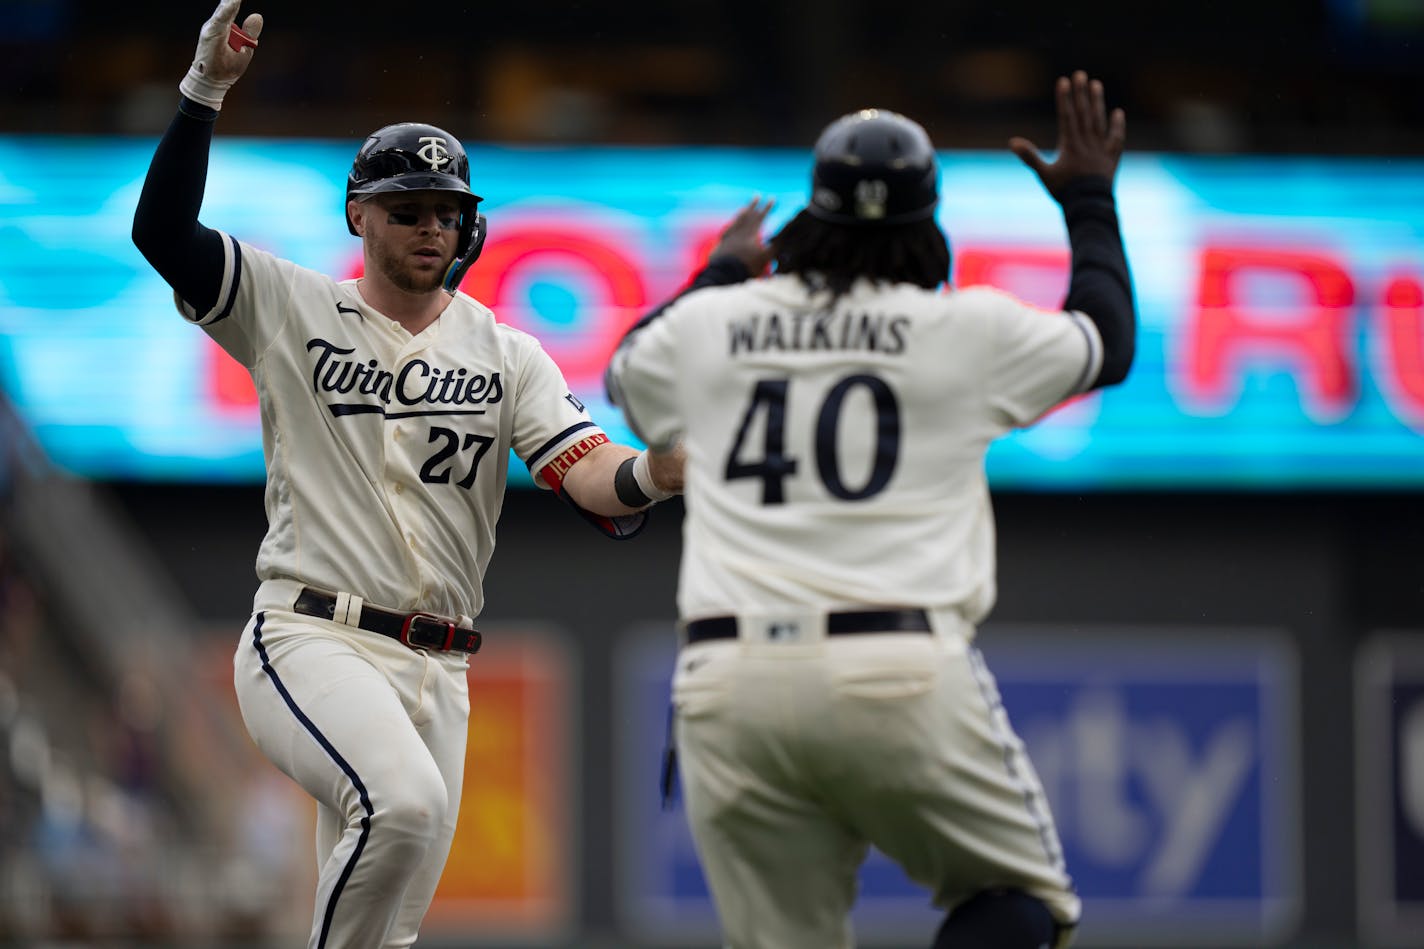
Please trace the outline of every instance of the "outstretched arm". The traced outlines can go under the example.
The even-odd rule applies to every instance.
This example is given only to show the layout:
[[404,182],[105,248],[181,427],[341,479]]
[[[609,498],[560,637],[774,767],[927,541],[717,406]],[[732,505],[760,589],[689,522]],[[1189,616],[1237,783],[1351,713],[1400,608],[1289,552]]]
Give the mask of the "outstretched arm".
[[1115,384],[1126,378],[1135,354],[1136,318],[1130,278],[1113,197],[1113,182],[1125,144],[1125,115],[1122,109],[1106,110],[1103,83],[1078,70],[1071,78],[1061,77],[1056,86],[1059,144],[1054,162],[1046,161],[1033,143],[1019,136],[1010,141],[1010,147],[1035,173],[1064,212],[1072,255],[1072,272],[1063,309],[1081,311],[1096,324],[1104,346],[1104,361],[1093,388]]
[[239,32],[234,22],[240,0],[223,0],[201,30],[195,59],[178,87],[182,95],[178,112],[157,147],[136,208],[132,236],[136,247],[179,296],[201,313],[211,309],[217,301],[224,269],[224,254],[220,235],[197,221],[204,192],[213,127],[226,92],[248,67],[263,25],[261,14],[249,14]]
[[680,449],[666,453],[640,452],[629,446],[609,442],[599,433],[592,448],[580,448],[564,453],[578,458],[566,467],[558,463],[549,463],[540,473],[545,482],[581,516],[609,538],[624,539],[636,536],[645,526],[651,505],[682,492],[684,456]]
[[630,446],[610,442],[597,447],[569,469],[563,480],[563,487],[581,509],[609,517],[629,515],[682,491],[684,454],[679,447],[664,453],[640,452]]

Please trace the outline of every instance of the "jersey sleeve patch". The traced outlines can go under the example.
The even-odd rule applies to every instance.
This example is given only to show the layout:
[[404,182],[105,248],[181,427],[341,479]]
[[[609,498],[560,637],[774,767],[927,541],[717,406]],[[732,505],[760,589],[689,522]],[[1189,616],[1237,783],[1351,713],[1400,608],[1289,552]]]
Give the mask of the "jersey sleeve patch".
[[226,318],[230,313],[235,301],[241,276],[242,262],[240,246],[236,240],[226,233],[222,233],[222,244],[224,255],[223,275],[216,301],[212,309],[205,313],[198,313],[194,307],[175,293],[175,302],[179,311],[185,319],[197,325],[210,325]]

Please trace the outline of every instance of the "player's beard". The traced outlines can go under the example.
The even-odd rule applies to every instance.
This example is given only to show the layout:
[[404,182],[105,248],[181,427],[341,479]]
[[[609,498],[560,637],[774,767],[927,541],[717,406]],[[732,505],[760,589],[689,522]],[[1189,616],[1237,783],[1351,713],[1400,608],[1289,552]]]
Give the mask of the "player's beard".
[[441,287],[449,261],[445,262],[446,266],[436,268],[431,271],[415,271],[406,264],[409,255],[395,254],[385,242],[377,241],[371,243],[369,248],[373,262],[383,277],[398,289],[410,293],[428,293]]

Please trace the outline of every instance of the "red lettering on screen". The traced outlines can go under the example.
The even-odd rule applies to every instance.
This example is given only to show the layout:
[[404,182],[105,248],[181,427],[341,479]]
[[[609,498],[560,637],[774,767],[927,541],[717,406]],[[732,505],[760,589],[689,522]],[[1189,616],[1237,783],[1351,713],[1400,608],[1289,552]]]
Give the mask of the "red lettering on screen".
[[203,354],[203,379],[207,380],[209,401],[219,413],[247,415],[257,406],[257,393],[248,370],[223,350],[209,337],[204,334],[202,338]]
[[[720,240],[725,223],[710,223],[692,232],[688,237],[684,245],[686,252],[685,263],[683,267],[684,278],[674,292],[685,288],[695,274],[707,264],[712,250]],[[763,239],[769,239],[769,235],[763,235]]]
[[[683,244],[686,263],[685,269],[689,275],[701,269],[708,262],[712,250],[720,240],[725,225],[713,221],[700,225],[689,231]],[[764,239],[770,235],[763,235]]]
[[[461,289],[494,310],[501,321],[524,329],[539,338],[573,386],[599,381],[615,346],[628,326],[640,316],[648,303],[641,265],[618,248],[618,239],[580,223],[567,222],[558,224],[532,224],[500,230],[498,240],[491,242],[463,281]],[[533,314],[525,301],[512,299],[511,288],[532,266],[547,266],[588,279],[602,290],[601,299],[577,299],[578,317],[575,326],[563,334],[556,328],[531,326]]]
[[[1355,295],[1353,283],[1341,264],[1325,253],[1238,247],[1208,247],[1201,255],[1197,305],[1186,313],[1184,360],[1177,368],[1184,396],[1202,410],[1223,415],[1235,406],[1248,366],[1289,370],[1295,379],[1306,413],[1317,421],[1338,421],[1352,408],[1357,392],[1356,374],[1351,358],[1351,317]],[[1304,300],[1281,304],[1259,304],[1248,299],[1250,279],[1283,282],[1304,293]]]
[[1066,250],[1017,247],[976,247],[960,249],[955,255],[955,284],[959,289],[983,284],[1003,289],[1027,302],[1046,309],[1059,310],[1066,291],[1071,256]]
[[[1059,311],[1063,303],[1071,264],[1071,254],[1066,250],[1045,248],[976,246],[963,248],[954,253],[955,287],[990,286],[1006,291],[1029,303],[1047,310]],[[1095,391],[1073,397],[1049,409],[1041,418],[1055,424],[1088,428],[1100,412],[1100,395]]]
[[364,256],[362,251],[358,249],[350,259],[342,279],[359,279],[364,273]]
[[[1171,315],[1165,371],[1184,414],[1225,415],[1234,409],[1254,373],[1288,373],[1295,382],[1304,413],[1317,422],[1336,422],[1354,408],[1359,394],[1359,341],[1355,333],[1356,286],[1342,259],[1326,251],[1258,245],[1209,245],[1198,255],[1197,294]],[[638,242],[612,229],[576,219],[505,221],[463,282],[463,289],[493,309],[499,319],[534,333],[559,364],[575,389],[598,387],[609,357],[626,327],[703,266],[726,221],[719,219],[689,223],[676,234],[674,245],[656,247],[656,260],[643,260]],[[1361,313],[1370,317],[1372,371],[1392,413],[1424,432],[1424,284],[1417,275],[1402,273],[1360,289]],[[1057,311],[1067,286],[1071,255],[1060,247],[983,245],[955,248],[955,286],[993,285],[1043,308]],[[218,414],[254,414],[257,398],[249,373],[204,336],[202,381],[207,400]],[[544,320],[521,294],[536,267],[548,272],[551,282],[568,284],[574,309],[566,327]],[[1056,413],[1065,424],[1086,424],[1098,410],[1093,395],[1074,413]],[[345,266],[345,277],[360,276],[362,265],[359,249]]]
[[1382,310],[1383,364],[1380,370],[1380,387],[1394,414],[1407,421],[1417,430],[1424,428],[1424,290],[1418,278],[1398,275],[1388,283],[1385,290]]

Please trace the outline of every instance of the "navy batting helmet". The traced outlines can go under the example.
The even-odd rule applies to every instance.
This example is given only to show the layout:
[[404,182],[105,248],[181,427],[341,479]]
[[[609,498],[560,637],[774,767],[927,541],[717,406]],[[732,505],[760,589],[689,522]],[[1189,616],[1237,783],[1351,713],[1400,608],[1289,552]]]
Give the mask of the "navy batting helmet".
[[[348,200],[378,193],[433,190],[453,193],[460,202],[462,212],[455,260],[446,281],[447,289],[455,289],[459,278],[479,254],[484,241],[486,228],[484,216],[477,211],[481,197],[471,191],[469,164],[465,149],[454,136],[434,126],[420,123],[398,123],[381,128],[367,137],[357,153],[348,176],[346,195]],[[353,235],[357,233],[348,212],[348,228]]]
[[938,197],[938,164],[933,146],[922,126],[897,112],[869,109],[845,115],[825,128],[815,144],[812,195],[806,210],[817,219],[839,224],[866,225],[900,224],[929,218],[935,213]]

